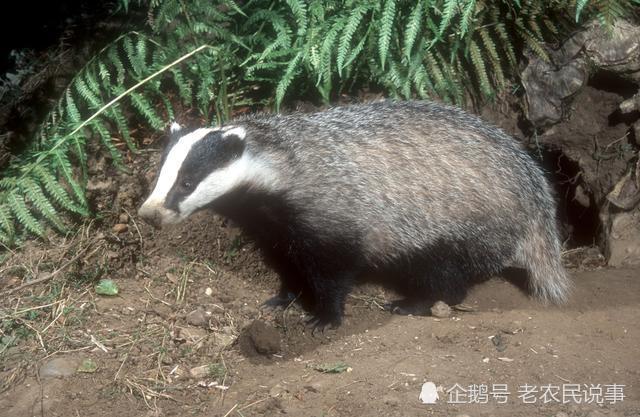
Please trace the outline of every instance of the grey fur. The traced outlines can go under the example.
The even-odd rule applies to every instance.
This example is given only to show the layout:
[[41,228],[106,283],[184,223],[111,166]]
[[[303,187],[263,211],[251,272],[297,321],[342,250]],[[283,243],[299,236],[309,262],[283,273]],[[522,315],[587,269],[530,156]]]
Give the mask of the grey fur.
[[560,259],[561,249],[555,215],[556,208],[550,187],[540,169],[519,143],[500,130],[459,109],[430,102],[385,102],[331,108],[319,113],[280,115],[257,115],[233,121],[232,125],[246,129],[245,152],[275,173],[273,180],[250,185],[270,193],[279,193],[296,212],[299,225],[308,229],[322,242],[347,236],[357,242],[358,253],[369,267],[380,269],[408,258],[413,254],[446,242],[467,258],[457,260],[490,275],[510,266],[524,267],[528,272],[531,292],[540,299],[557,303],[565,301],[569,290],[569,281]]

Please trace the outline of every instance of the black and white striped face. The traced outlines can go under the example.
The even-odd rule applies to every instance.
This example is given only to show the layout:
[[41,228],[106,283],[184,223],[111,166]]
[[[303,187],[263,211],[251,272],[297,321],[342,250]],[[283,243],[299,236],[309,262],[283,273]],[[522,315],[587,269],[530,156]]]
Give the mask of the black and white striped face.
[[165,152],[155,188],[139,210],[139,215],[154,224],[162,225],[180,222],[196,211],[206,206],[251,178],[265,173],[258,163],[245,152],[245,140],[246,132],[244,128],[231,126],[220,128],[202,128],[187,132],[174,122],[171,127],[171,140]]

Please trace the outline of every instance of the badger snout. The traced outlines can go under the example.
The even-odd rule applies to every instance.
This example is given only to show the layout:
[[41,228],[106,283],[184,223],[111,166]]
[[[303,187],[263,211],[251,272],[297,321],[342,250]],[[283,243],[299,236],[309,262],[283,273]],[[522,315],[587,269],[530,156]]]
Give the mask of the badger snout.
[[170,224],[177,223],[179,219],[178,213],[163,206],[162,203],[156,200],[148,200],[138,209],[138,216],[151,225],[156,228],[160,228],[165,225]]

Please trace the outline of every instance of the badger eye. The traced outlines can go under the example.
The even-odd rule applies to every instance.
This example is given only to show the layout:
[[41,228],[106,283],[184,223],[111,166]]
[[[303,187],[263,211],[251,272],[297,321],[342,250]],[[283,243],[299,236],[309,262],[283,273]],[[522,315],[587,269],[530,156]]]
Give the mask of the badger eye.
[[181,184],[181,185],[183,188],[188,190],[192,188],[192,183],[188,181],[183,181]]

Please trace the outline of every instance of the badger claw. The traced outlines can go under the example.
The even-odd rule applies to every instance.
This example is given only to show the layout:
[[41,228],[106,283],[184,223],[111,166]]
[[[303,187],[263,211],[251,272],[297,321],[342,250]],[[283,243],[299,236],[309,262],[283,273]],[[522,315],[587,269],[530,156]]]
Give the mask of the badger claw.
[[340,318],[329,319],[323,318],[316,316],[314,316],[305,321],[305,325],[311,329],[311,334],[315,337],[317,332],[320,332],[323,336],[326,329],[335,330],[340,326],[341,322]]

